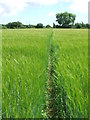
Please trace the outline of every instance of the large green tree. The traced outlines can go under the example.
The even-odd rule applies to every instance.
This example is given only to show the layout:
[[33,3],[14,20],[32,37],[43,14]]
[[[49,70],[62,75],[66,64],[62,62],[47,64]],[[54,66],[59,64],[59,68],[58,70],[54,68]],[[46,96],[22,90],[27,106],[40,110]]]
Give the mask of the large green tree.
[[65,12],[63,13],[57,13],[56,16],[56,20],[59,24],[61,27],[71,27],[74,23],[76,16],[76,15],[71,13]]

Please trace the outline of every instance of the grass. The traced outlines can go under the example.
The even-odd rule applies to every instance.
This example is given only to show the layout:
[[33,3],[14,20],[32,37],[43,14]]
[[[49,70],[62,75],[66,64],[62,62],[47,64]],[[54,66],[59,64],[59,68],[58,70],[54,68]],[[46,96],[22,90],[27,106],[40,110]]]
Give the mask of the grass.
[[63,117],[80,118],[87,118],[88,116],[88,31],[86,30],[54,30],[54,34],[53,43],[55,50],[55,56],[57,60],[57,63],[55,63],[55,69],[57,72],[57,89],[58,87],[57,94],[57,102],[59,109],[59,116]]
[[2,42],[3,46],[2,51],[3,52],[2,57],[3,59],[2,64],[2,68],[3,92],[3,96],[2,105],[3,105],[2,109],[3,113],[2,112],[3,117],[10,118],[10,117],[23,118],[41,118],[42,116],[42,110],[44,109],[46,96],[45,94],[46,88],[47,73],[48,61],[49,41],[51,30],[7,30],[3,30],[3,38]]
[[2,116],[2,74],[1,70],[2,66],[2,35],[1,24],[0,27],[0,120]]
[[[68,118],[66,117],[75,118],[87,118],[88,116],[88,37],[87,39],[88,34],[87,30],[83,30],[55,29],[53,30],[53,34],[52,43],[51,43],[50,43],[52,31],[51,29],[24,29],[20,30],[3,30],[2,36],[2,79],[3,83],[2,90],[2,116],[5,118],[39,118],[46,117],[46,114],[44,112],[46,104],[47,88],[47,79],[52,78],[54,82],[55,86],[55,93],[54,93],[56,101],[52,104],[57,108],[57,112],[56,116],[60,118]],[[50,57],[49,59],[50,53],[50,44],[52,44],[53,49],[52,58],[52,63],[54,74],[50,77],[48,72],[48,68],[50,63]]]

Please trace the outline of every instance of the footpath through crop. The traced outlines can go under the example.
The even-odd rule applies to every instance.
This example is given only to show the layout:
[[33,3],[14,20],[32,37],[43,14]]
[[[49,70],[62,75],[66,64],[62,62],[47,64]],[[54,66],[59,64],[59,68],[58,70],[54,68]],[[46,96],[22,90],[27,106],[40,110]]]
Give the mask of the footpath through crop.
[[57,59],[55,53],[57,50],[58,49],[59,49],[57,46],[53,45],[53,40],[54,32],[53,30],[50,38],[50,48],[49,59],[48,74],[47,89],[47,105],[46,103],[47,109],[47,113],[46,113],[48,118],[61,118],[61,117],[63,118],[67,116],[67,117],[69,117],[69,115],[67,115],[66,110],[66,104],[65,97],[66,95],[62,85],[60,86],[62,87],[58,86],[57,82],[58,80],[58,74],[56,70],[56,67],[54,66],[57,66]]
[[50,49],[49,60],[48,75],[47,90],[47,114],[48,118],[56,118],[57,114],[56,98],[56,91],[55,84],[55,80],[54,75],[55,77],[54,73],[55,75],[54,67],[54,63],[53,65],[54,61],[54,48],[52,42],[53,44],[53,37],[54,33],[53,30],[50,38]]

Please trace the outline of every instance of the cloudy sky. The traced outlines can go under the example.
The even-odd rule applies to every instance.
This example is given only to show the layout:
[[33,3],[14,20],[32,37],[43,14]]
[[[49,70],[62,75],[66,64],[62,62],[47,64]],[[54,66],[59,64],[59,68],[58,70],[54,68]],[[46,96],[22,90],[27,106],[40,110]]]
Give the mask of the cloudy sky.
[[0,22],[1,24],[5,24],[9,22],[15,21],[19,21],[25,24],[32,24],[43,23],[45,25],[50,24],[51,26],[56,19],[55,16],[56,13],[66,12],[64,11],[70,12],[76,14],[77,18],[76,16],[76,21],[74,22],[80,22],[82,21],[86,23],[88,22],[88,1],[90,0],[0,0]]

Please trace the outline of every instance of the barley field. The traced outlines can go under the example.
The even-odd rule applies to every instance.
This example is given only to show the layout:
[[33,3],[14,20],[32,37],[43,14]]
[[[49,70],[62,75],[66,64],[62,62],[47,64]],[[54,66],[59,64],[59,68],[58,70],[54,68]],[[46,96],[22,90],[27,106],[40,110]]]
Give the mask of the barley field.
[[[50,116],[47,114],[49,110],[50,100],[48,96],[50,96],[48,90],[47,88],[51,89],[47,84],[49,78],[52,78],[54,86],[54,93],[51,93],[51,96],[54,95],[55,102],[52,102],[52,107],[55,106],[57,110],[54,118],[88,118],[88,30],[59,29],[7,29],[2,31],[2,117],[5,118],[49,118]],[[52,46],[53,52],[50,56],[50,51],[51,47]],[[53,74],[49,74],[50,69],[53,69]],[[52,64],[53,68],[50,68],[50,64]],[[51,116],[52,119],[52,114]]]
[[80,118],[85,117],[83,118],[87,118],[88,114],[88,76],[88,37],[87,30],[56,30],[54,34],[53,42],[55,49],[55,55],[57,62],[55,65],[55,69],[57,72],[57,81],[58,93],[57,91],[58,96],[57,97],[58,105],[59,109],[61,107],[63,108],[58,112],[60,112],[60,116],[65,117]]

